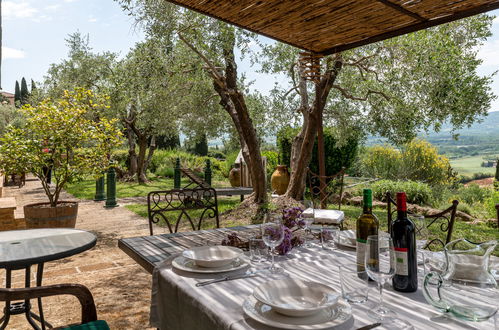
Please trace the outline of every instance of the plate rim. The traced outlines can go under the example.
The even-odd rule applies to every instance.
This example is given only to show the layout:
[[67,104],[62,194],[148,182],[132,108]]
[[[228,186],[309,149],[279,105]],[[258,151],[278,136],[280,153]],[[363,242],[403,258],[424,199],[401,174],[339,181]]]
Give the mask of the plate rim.
[[[307,325],[303,325],[287,324],[269,320],[262,317],[258,314],[256,314],[262,318],[257,318],[251,313],[247,310],[246,303],[250,304],[254,307],[256,303],[261,303],[252,295],[250,295],[244,299],[242,306],[243,311],[246,316],[255,321],[261,324],[282,329],[301,330],[315,330],[326,329],[339,326],[349,321],[353,318],[352,308],[350,304],[340,297],[336,305],[337,306],[341,305],[347,308],[348,317],[344,321],[340,323],[331,323],[338,319],[336,318],[324,323],[319,324]],[[268,323],[266,323],[260,320],[264,320]],[[264,305],[268,306],[272,308],[271,306],[264,304]],[[250,301],[253,300],[253,302]]]
[[237,260],[239,259],[241,260],[241,264],[239,266],[228,269],[221,269],[217,267],[202,269],[194,269],[186,267],[178,263],[179,258],[180,259],[184,259],[188,260],[190,259],[183,257],[181,254],[173,259],[171,264],[173,268],[177,269],[178,270],[184,271],[192,273],[219,273],[230,272],[242,269],[248,266],[249,266],[249,264],[244,258],[240,257],[239,257],[233,260]]

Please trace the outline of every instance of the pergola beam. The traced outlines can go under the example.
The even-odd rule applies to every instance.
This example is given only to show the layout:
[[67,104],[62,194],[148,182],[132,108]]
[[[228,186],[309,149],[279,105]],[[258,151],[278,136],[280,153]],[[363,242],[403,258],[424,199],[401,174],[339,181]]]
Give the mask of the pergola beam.
[[423,17],[418,14],[408,10],[405,8],[401,6],[391,2],[388,0],[376,0],[381,3],[382,3],[387,6],[392,8],[404,14],[414,18],[419,21],[426,21],[427,19]]

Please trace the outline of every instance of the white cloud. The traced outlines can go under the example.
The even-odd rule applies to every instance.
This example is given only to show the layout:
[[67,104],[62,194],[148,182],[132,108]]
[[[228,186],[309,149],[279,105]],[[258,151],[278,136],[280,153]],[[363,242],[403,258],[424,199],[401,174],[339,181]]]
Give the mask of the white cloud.
[[27,1],[3,1],[2,6],[2,14],[5,19],[11,19],[30,18],[34,17],[38,10],[30,5]]
[[7,47],[2,47],[2,58],[5,59],[18,59],[25,58],[26,55],[24,51]]
[[60,4],[55,4],[53,5],[49,5],[44,8],[45,10],[50,11],[54,11],[58,10],[61,6]]
[[97,22],[98,19],[97,18],[93,16],[89,16],[88,21],[88,22],[92,23]]
[[499,66],[499,39],[495,38],[491,38],[480,48],[478,53],[478,57],[483,60],[482,66],[494,66],[496,67]]

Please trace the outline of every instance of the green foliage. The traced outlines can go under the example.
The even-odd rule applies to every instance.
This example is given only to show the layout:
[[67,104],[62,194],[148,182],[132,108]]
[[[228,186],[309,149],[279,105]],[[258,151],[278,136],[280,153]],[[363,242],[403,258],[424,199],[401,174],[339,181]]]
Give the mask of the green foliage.
[[23,77],[21,81],[20,98],[21,105],[28,103],[28,101],[30,94],[27,85],[26,79]]
[[432,196],[432,191],[431,187],[427,184],[419,182],[409,181],[401,181],[382,180],[375,182],[370,186],[373,191],[373,197],[378,200],[384,201],[386,193],[390,192],[394,197],[397,192],[405,192],[407,196],[407,200],[409,203],[422,204],[428,204]]
[[437,149],[425,140],[415,139],[404,145],[401,151],[388,145],[380,146],[375,146],[368,148],[362,156],[362,167],[364,175],[375,178],[421,181],[433,185],[454,183],[455,179],[454,174],[447,158],[438,154]]
[[278,164],[278,153],[274,151],[262,151],[262,156],[267,158],[267,163],[266,170],[267,178],[269,181],[272,174],[275,170]]
[[14,100],[17,107],[20,104],[21,100],[21,92],[19,84],[19,83],[16,79],[15,88]]
[[21,112],[15,106],[7,104],[0,104],[0,136],[3,136],[8,126],[11,125],[18,128],[22,127],[24,123],[24,119]]
[[200,138],[196,140],[193,151],[194,151],[195,154],[201,156],[207,156],[208,152],[208,146],[206,134],[202,134]]
[[[4,136],[0,140],[0,167],[4,173],[32,173],[39,178],[52,206],[56,205],[61,191],[67,183],[80,179],[88,175],[99,176],[109,165],[108,155],[112,147],[118,143],[121,135],[116,126],[116,120],[108,120],[104,118],[96,119],[99,113],[109,107],[107,96],[93,94],[91,91],[80,88],[70,92],[66,91],[63,97],[56,100],[46,99],[35,107],[26,104],[21,110],[26,117],[26,125],[22,130],[10,126]],[[46,173],[42,169],[47,166],[52,166],[56,184],[55,188],[51,188],[47,183]]]
[[[338,140],[334,131],[332,128],[324,128],[324,144],[326,152],[325,159],[326,171],[326,175],[333,175],[339,172],[342,167],[349,168],[354,160],[355,160],[358,148],[358,137],[352,136],[342,143]],[[293,140],[300,130],[297,128],[286,127],[277,133],[277,143],[278,145],[281,163],[290,167],[291,149]],[[318,173],[318,164],[317,141],[316,137],[311,161],[309,166],[313,172]]]
[[462,186],[457,192],[459,199],[466,203],[470,205],[477,203],[482,203],[491,196],[492,192],[491,190],[486,188],[482,188],[476,184],[471,184],[467,186]]
[[179,135],[180,134],[176,133],[175,134],[165,135],[160,135],[156,137],[156,145],[158,149],[175,149],[180,148],[180,140]]
[[495,205],[499,204],[499,191],[493,191],[490,196],[486,201],[486,206],[488,214],[491,218],[493,218],[497,217],[497,211],[495,207]]

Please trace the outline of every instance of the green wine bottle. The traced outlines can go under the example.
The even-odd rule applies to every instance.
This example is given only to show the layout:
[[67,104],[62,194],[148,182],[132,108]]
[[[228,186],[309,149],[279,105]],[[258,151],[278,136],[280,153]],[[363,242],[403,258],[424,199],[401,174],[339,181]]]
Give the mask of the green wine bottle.
[[[356,238],[357,244],[356,248],[357,254],[357,272],[365,272],[365,257],[366,249],[367,237],[371,235],[378,235],[379,222],[376,216],[372,212],[372,189],[363,189],[363,212],[357,220],[356,225]],[[359,277],[363,278],[367,277],[367,273],[362,277],[359,273]]]

